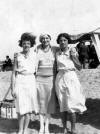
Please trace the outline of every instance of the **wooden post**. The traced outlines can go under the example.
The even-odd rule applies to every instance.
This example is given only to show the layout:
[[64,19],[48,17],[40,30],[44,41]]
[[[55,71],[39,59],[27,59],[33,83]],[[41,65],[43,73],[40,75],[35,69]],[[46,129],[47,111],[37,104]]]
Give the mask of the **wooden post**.
[[93,42],[94,46],[95,47],[98,58],[98,59],[100,63],[100,39],[98,34],[97,33],[93,33],[95,34],[92,34],[91,38]]

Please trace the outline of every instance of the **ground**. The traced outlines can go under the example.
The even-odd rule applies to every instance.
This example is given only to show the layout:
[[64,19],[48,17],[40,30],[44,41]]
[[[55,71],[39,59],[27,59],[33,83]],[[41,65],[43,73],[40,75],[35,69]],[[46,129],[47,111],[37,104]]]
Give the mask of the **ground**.
[[[100,88],[100,68],[98,67],[97,69],[93,69],[89,70],[89,69],[82,70],[79,72],[77,72],[78,75],[81,83],[83,87],[85,95],[86,95],[86,101],[87,111],[82,115],[77,115],[77,121],[76,126],[77,134],[100,134]],[[16,118],[12,119],[8,119],[2,118],[0,120],[0,134],[11,134],[9,133],[15,134],[18,130],[18,122]],[[10,85],[11,72],[0,72],[0,101],[3,99],[4,95],[9,87]],[[57,114],[53,115],[50,121],[50,133],[55,134],[59,134],[63,133],[63,130],[60,115],[58,112]],[[29,134],[38,134],[39,126],[39,119],[38,115],[36,116],[32,115],[31,120],[29,126]],[[70,132],[70,123],[68,120],[68,128]],[[8,98],[8,99],[12,99],[11,95],[9,93]]]

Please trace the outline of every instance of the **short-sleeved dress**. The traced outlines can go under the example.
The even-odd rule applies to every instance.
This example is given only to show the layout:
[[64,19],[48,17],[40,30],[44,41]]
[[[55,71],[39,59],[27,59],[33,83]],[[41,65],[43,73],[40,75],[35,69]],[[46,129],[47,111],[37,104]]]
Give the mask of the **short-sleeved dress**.
[[75,71],[75,67],[73,62],[70,58],[70,49],[65,53],[64,53],[60,51],[56,54],[57,66],[58,73],[56,79],[56,91],[58,99],[60,106],[60,112],[62,112],[67,111],[72,113],[75,112],[82,112],[86,110],[85,101],[85,97],[83,93],[83,89],[82,88],[79,80]]
[[18,53],[17,56],[17,61],[18,65],[16,70],[17,74],[15,82],[15,91],[14,89],[16,96],[15,104],[16,106],[16,112],[21,114],[22,115],[24,114],[33,112],[33,111],[37,113],[38,111],[38,104],[37,95],[36,82],[34,72],[35,74],[36,60],[36,53],[34,52],[30,52],[27,58],[26,59],[22,53]]
[[44,114],[48,113],[52,114],[50,113],[55,113],[56,109],[56,105],[55,90],[54,85],[55,87],[54,79],[55,75],[54,77],[54,69],[55,55],[54,57],[56,49],[55,47],[50,47],[49,51],[48,52],[44,52],[41,45],[37,48],[37,58],[38,62],[37,75],[37,88],[38,92],[39,108],[39,113],[43,113]]

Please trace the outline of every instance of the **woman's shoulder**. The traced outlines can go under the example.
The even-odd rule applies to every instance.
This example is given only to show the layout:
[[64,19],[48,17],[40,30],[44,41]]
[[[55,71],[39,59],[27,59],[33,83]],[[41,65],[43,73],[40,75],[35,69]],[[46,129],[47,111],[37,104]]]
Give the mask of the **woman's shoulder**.
[[72,51],[76,51],[76,48],[74,47],[70,47],[69,50]]
[[42,49],[42,44],[38,44],[40,45],[37,45],[36,49],[38,49],[36,50]]
[[73,55],[78,55],[78,53],[75,47],[71,47],[69,50],[70,54]]
[[22,52],[15,52],[14,54],[14,58],[17,58],[22,55]]
[[14,54],[14,58],[17,58],[19,54],[19,52],[15,52]]
[[51,46],[52,49],[56,51],[60,49],[59,48],[58,46]]
[[52,46],[51,48],[54,53],[55,53],[59,52],[60,48],[57,46]]

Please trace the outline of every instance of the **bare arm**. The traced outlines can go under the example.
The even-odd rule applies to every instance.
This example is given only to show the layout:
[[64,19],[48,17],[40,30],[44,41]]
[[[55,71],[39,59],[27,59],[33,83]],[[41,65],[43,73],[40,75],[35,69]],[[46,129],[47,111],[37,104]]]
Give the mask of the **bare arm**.
[[15,85],[15,81],[17,73],[16,71],[17,65],[17,54],[14,54],[14,58],[13,69],[11,79],[11,92],[13,97],[15,97],[14,91]]
[[35,74],[37,75],[38,67],[39,62],[38,49],[36,51],[36,61],[35,72],[36,70]]
[[78,55],[77,51],[74,49],[76,48],[72,48],[70,52],[70,57],[74,64],[77,70],[81,70],[82,69],[81,62],[80,64]]

